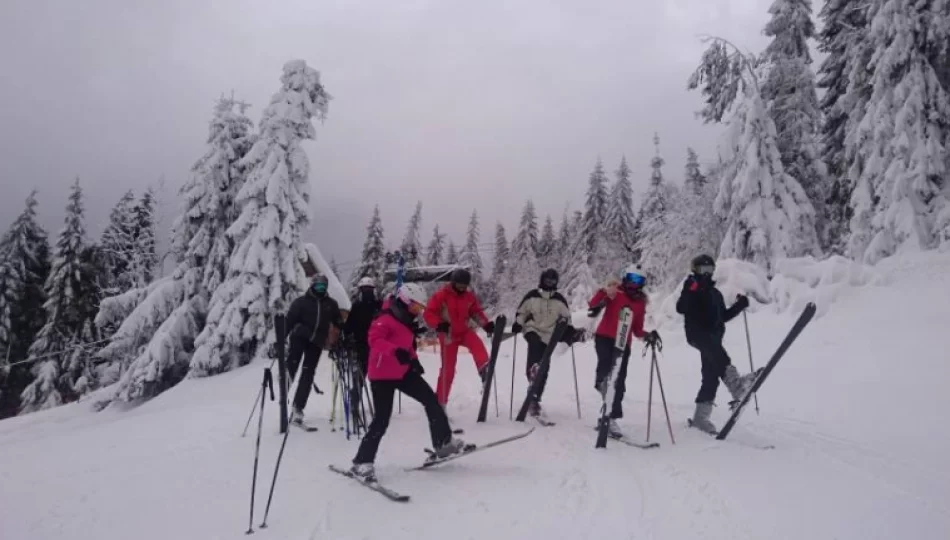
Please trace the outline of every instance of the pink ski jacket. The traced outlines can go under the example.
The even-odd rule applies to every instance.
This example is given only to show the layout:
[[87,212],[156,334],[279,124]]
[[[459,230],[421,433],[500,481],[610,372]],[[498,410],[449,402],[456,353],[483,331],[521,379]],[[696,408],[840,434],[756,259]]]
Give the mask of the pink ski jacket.
[[400,380],[404,378],[410,366],[399,363],[394,351],[401,348],[408,351],[413,358],[417,358],[417,354],[414,349],[414,336],[413,329],[399,321],[389,311],[383,311],[371,324],[368,334],[369,355],[368,368],[368,377],[371,381],[378,380]]

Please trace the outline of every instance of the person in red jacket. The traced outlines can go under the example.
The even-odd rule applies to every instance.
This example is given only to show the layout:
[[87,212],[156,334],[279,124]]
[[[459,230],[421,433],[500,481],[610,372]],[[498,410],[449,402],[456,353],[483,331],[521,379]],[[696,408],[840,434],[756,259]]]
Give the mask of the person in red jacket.
[[589,302],[588,317],[596,317],[603,311],[603,316],[595,332],[595,350],[598,357],[595,380],[595,387],[602,395],[606,396],[608,380],[615,365],[615,345],[618,331],[620,311],[624,308],[631,309],[633,317],[619,369],[615,378],[615,392],[610,414],[609,433],[616,438],[624,436],[615,420],[623,417],[622,402],[625,392],[625,383],[633,335],[649,343],[660,341],[659,335],[655,330],[648,332],[643,329],[646,307],[648,299],[643,290],[646,280],[637,268],[630,268],[624,272],[621,280],[612,279],[602,288],[598,290]]
[[360,445],[350,470],[353,475],[365,482],[376,482],[374,463],[380,443],[388,428],[392,413],[394,396],[397,390],[422,404],[427,416],[434,453],[429,459],[446,457],[473,447],[453,436],[449,421],[433,390],[422,376],[424,372],[414,347],[415,333],[415,320],[425,309],[425,291],[416,283],[406,283],[401,286],[388,305],[372,323],[368,332],[369,355],[368,372],[375,409],[375,415]]
[[462,345],[470,351],[480,376],[484,382],[488,360],[488,354],[482,341],[469,324],[472,320],[490,336],[494,331],[494,322],[487,318],[475,294],[469,290],[471,275],[469,271],[464,269],[457,269],[451,274],[450,283],[438,290],[429,300],[424,313],[425,322],[437,331],[442,355],[442,363],[437,386],[437,394],[440,404],[446,406],[456,371],[458,348]]

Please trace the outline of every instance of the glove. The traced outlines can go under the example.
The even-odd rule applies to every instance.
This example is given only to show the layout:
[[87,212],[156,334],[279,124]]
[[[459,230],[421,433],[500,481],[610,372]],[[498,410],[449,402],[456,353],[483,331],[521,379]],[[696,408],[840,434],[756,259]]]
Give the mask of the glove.
[[494,321],[490,321],[484,325],[483,328],[485,332],[489,335],[493,334],[495,329],[495,325]]
[[606,304],[600,304],[588,310],[588,317],[593,318],[597,317],[603,309],[605,305]]
[[424,369],[418,358],[414,358],[410,363],[410,372],[414,372],[421,375],[425,373]]
[[572,339],[572,343],[585,342],[586,338],[586,330],[579,328],[575,330],[574,335]]
[[516,334],[520,333],[523,329],[523,327],[520,323],[514,322],[511,328],[512,333]]
[[646,334],[644,338],[644,342],[649,346],[662,345],[662,340],[659,334],[655,329]]
[[423,325],[416,324],[413,328],[413,332],[415,336],[423,335],[427,332],[427,328]]
[[450,330],[450,324],[447,322],[442,322],[437,325],[436,330],[437,332],[442,333],[448,333]]
[[399,363],[403,365],[410,365],[413,359],[411,353],[407,349],[397,348],[394,353]]
[[746,295],[738,294],[734,306],[738,306],[739,311],[743,311],[748,308],[750,304],[748,299]]
[[564,343],[571,346],[580,341],[583,335],[583,331],[572,327],[568,327],[565,332],[561,340]]

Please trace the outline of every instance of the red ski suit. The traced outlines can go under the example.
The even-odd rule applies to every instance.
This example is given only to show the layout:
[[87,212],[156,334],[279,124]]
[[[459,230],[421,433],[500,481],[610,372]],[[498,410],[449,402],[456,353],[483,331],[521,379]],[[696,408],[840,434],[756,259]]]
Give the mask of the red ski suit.
[[474,293],[470,291],[459,292],[449,283],[432,295],[426,307],[423,317],[428,326],[435,328],[442,322],[447,322],[451,326],[448,334],[439,333],[438,337],[442,354],[442,364],[439,375],[436,392],[440,404],[444,407],[447,403],[456,370],[458,349],[461,345],[469,350],[479,371],[487,365],[488,354],[482,340],[468,323],[474,319],[479,327],[484,327],[489,321]]
[[621,289],[617,291],[612,300],[603,289],[599,289],[588,304],[591,309],[605,302],[603,316],[594,334],[614,340],[618,329],[620,310],[625,307],[632,309],[633,318],[630,332],[627,337],[627,347],[631,344],[632,336],[642,339],[646,334],[643,328],[646,304],[644,297],[632,298]]

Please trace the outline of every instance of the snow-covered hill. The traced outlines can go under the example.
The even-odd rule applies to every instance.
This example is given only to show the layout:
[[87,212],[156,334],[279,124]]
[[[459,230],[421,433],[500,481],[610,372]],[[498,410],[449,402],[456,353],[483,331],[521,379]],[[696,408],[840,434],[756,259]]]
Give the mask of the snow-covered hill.
[[[576,356],[584,419],[577,420],[569,353],[555,358],[545,404],[557,427],[539,429],[526,439],[423,472],[402,470],[423,460],[427,429],[421,408],[406,399],[381,448],[377,469],[382,481],[414,497],[409,504],[394,503],[326,470],[327,463],[348,464],[358,443],[326,428],[330,395],[314,396],[307,412],[322,428],[315,434],[291,431],[269,519],[270,527],[255,534],[260,539],[520,539],[643,538],[666,539],[946,539],[950,533],[950,436],[945,429],[949,405],[950,359],[945,338],[950,316],[950,255],[928,254],[882,264],[887,283],[843,293],[803,334],[760,392],[761,416],[749,409],[727,442],[718,442],[685,427],[699,381],[699,359],[672,327],[664,330],[667,348],[660,361],[677,444],[670,444],[661,403],[654,402],[651,440],[662,442],[659,449],[644,451],[617,444],[596,451],[592,427],[599,399],[592,386],[594,359],[591,345],[578,346]],[[263,365],[256,364],[217,377],[187,381],[134,410],[93,413],[84,402],[0,422],[0,538],[7,540],[243,539],[247,523],[254,436],[239,437],[260,383]],[[508,341],[499,360],[500,419],[491,411],[488,424],[476,425],[478,390],[474,368],[463,355],[449,413],[471,442],[486,441],[525,429],[507,420],[512,341]],[[637,352],[631,363],[623,428],[639,439],[645,436],[648,363]],[[755,362],[765,362],[797,314],[760,312],[749,316]],[[281,437],[277,435],[275,403],[267,402],[255,523],[260,519]],[[726,343],[738,367],[748,370],[742,321],[731,322]],[[516,400],[523,398],[524,342],[518,345]],[[317,374],[321,387],[329,387],[328,362],[324,359]],[[721,425],[727,415],[723,388],[714,420]],[[437,377],[437,356],[424,357],[430,381]]]

